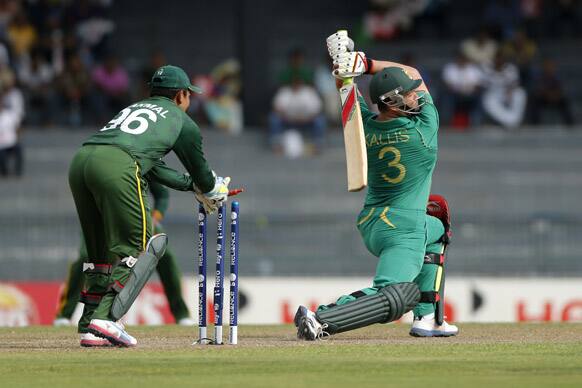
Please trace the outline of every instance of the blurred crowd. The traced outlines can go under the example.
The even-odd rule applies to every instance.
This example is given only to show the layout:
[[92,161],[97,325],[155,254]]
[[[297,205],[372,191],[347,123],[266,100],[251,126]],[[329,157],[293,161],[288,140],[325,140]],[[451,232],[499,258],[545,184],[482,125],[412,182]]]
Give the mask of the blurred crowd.
[[487,27],[482,27],[478,33],[462,41],[453,60],[446,64],[442,72],[442,88],[439,95],[441,118],[443,124],[457,127],[476,126],[487,124],[499,125],[508,129],[514,129],[526,123],[536,125],[542,123],[560,123],[570,126],[574,124],[571,101],[566,95],[562,81],[559,76],[556,60],[540,54],[538,46],[524,28],[513,29],[506,39],[496,40]]
[[111,0],[38,0],[32,1],[0,0],[0,72],[14,79],[13,85],[22,92],[26,108],[26,125],[69,125],[76,126],[106,118],[128,101],[128,74],[112,51],[110,38],[116,26],[110,17]]
[[579,0],[475,0],[467,3],[455,0],[368,0],[368,9],[363,15],[361,35],[358,40],[391,40],[399,38],[422,38],[433,37],[445,38],[456,37],[456,24],[479,22],[472,18],[462,21],[452,19],[458,8],[462,10],[461,14],[473,15],[476,9],[480,9],[481,22],[489,26],[497,39],[510,37],[518,26],[523,26],[534,39],[545,37],[559,38],[576,36],[581,38],[582,32],[578,25],[582,17]]
[[64,1],[50,0],[23,1],[11,0],[0,0],[0,175],[22,175],[22,151],[19,141],[19,131],[23,124],[50,126],[55,125],[77,125],[106,116],[126,101],[128,87],[127,74],[116,59],[108,50],[108,39],[116,26],[108,16],[110,0],[91,1],[87,0]]
[[[369,0],[369,11],[364,13],[361,30],[351,32],[360,48],[364,49],[393,40],[404,42],[441,39],[447,42],[459,42],[454,54],[436,72],[433,64],[428,71],[425,56],[422,61],[415,61],[422,51],[411,44],[410,49],[399,56],[387,49],[386,59],[417,67],[430,88],[439,109],[442,127],[462,129],[495,126],[511,130],[523,125],[560,124],[570,127],[575,124],[572,101],[566,90],[561,74],[561,59],[545,55],[539,44],[540,40],[563,39],[573,40],[582,37],[582,2],[577,0],[483,0],[462,4],[448,0]],[[278,86],[272,100],[272,109],[268,122],[270,147],[276,153],[283,153],[291,157],[321,152],[326,127],[338,127],[339,100],[327,59],[319,61],[319,66],[306,65],[317,61],[312,57],[306,62],[305,53],[300,47],[290,51],[286,67],[277,78]],[[474,33],[466,37],[459,34],[451,18],[451,7],[467,7],[463,14],[472,15],[470,20],[464,21],[466,30],[474,29]],[[359,80],[361,92],[366,93],[366,78]],[[430,57],[432,62],[442,59]]]
[[[582,37],[581,0],[481,0],[473,2],[446,0],[369,0],[368,10],[364,13],[360,29],[353,28],[353,35],[359,47],[366,49],[384,41],[421,42],[425,39],[459,43],[455,55],[436,71],[434,58],[415,61],[415,55],[420,57],[420,49],[411,44],[409,52],[399,55],[388,50],[385,58],[418,67],[436,99],[443,127],[467,128],[491,124],[511,129],[527,124],[576,124],[563,75],[564,59],[545,55],[539,42]],[[155,68],[167,63],[164,51],[154,50],[149,60],[119,56],[113,43],[116,26],[111,14],[113,0],[0,0],[0,175],[22,174],[22,151],[18,139],[18,131],[23,126],[48,127],[52,126],[76,128],[104,123],[133,99],[147,97],[147,84]],[[274,71],[270,80],[271,106],[261,114],[268,129],[268,144],[273,152],[293,157],[319,153],[324,148],[326,128],[339,128],[339,101],[328,58],[307,57],[306,52],[314,52],[315,43],[305,42],[305,46],[292,48],[282,66]],[[190,112],[198,122],[236,135],[243,130],[242,84],[240,63],[234,59],[216,58],[217,64],[206,74],[195,76],[193,82],[203,88],[204,93],[192,100]],[[471,36],[460,36],[458,30],[467,31],[474,26],[475,30]],[[451,20],[465,14],[472,15],[470,20]],[[361,88],[365,93],[365,83],[363,79]]]
[[[490,124],[513,129],[525,124],[562,124],[570,126],[575,123],[571,101],[565,90],[563,81],[560,76],[559,59],[545,55],[539,48],[539,40],[562,39],[576,39],[582,37],[582,2],[575,0],[490,0],[472,3],[472,7],[481,7],[480,19],[472,19],[468,22],[478,27],[474,34],[462,40],[452,60],[445,64],[439,77],[431,82],[436,96],[443,125],[464,128]],[[375,42],[427,35],[452,40],[460,38],[453,31],[450,18],[452,2],[444,0],[370,0],[370,11],[365,14],[362,40]]]

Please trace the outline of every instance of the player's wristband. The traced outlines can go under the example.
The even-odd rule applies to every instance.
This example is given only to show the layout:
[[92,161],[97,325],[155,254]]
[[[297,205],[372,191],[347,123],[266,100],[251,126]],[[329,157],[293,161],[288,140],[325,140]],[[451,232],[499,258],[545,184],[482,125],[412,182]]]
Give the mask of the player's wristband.
[[372,69],[373,61],[371,58],[366,57],[366,69],[365,74],[370,74]]

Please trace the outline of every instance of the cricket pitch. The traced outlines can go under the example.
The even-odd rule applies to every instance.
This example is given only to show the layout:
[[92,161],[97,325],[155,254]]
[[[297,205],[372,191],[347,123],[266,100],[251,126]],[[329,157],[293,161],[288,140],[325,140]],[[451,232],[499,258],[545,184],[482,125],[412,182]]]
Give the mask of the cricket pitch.
[[461,324],[459,337],[422,339],[408,336],[408,324],[379,325],[335,336],[325,341],[303,342],[295,340],[295,329],[291,326],[239,326],[239,345],[205,346],[192,344],[196,339],[197,329],[175,326],[131,327],[127,330],[138,339],[138,347],[131,349],[80,349],[74,328],[31,327],[25,328],[0,328],[0,374],[3,387],[94,387],[115,386],[147,388],[176,387],[378,387],[382,386],[415,387],[492,387],[577,387],[582,386],[582,324]]

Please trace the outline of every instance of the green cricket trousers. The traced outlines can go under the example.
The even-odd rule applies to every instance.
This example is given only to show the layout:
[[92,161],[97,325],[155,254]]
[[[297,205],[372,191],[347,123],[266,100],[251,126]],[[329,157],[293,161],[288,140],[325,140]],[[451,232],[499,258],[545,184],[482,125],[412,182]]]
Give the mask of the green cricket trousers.
[[[439,291],[441,271],[437,265],[423,264],[425,252],[442,253],[444,247],[441,241],[444,231],[444,226],[440,220],[419,210],[399,209],[388,207],[371,207],[363,209],[358,218],[357,225],[365,245],[370,252],[379,259],[372,287],[360,290],[368,296],[377,293],[379,289],[388,285],[403,282],[416,282],[421,292]],[[414,310],[414,316],[422,316],[435,312],[435,303],[419,303]],[[352,295],[343,295],[337,300],[336,305],[348,303],[356,298]],[[326,309],[326,305],[319,308]]]
[[79,323],[79,332],[86,332],[91,319],[110,319],[109,314],[115,293],[111,286],[117,282],[123,287],[131,270],[125,266],[116,265],[120,259],[130,256],[137,257],[145,248],[147,242],[151,235],[151,218],[143,179],[137,162],[128,154],[118,147],[109,145],[85,145],[78,150],[71,163],[69,171],[69,181],[87,249],[87,262],[84,267],[86,291],[82,297],[85,307]]

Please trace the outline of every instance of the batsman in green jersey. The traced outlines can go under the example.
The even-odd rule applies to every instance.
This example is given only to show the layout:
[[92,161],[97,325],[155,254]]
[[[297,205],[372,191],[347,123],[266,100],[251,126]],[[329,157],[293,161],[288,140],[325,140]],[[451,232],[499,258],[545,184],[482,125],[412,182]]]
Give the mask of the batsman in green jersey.
[[[126,107],[100,130],[85,141],[72,160],[69,172],[69,181],[87,248],[87,259],[83,266],[85,277],[85,290],[81,297],[85,307],[77,327],[86,346],[102,346],[108,344],[126,347],[138,344],[118,321],[126,313],[153,272],[165,251],[167,239],[165,234],[161,233],[152,236],[152,222],[146,192],[146,178],[177,190],[195,192],[196,197],[211,214],[227,199],[229,178],[217,177],[207,164],[202,148],[202,137],[199,128],[185,112],[189,107],[191,93],[201,91],[191,84],[189,78],[181,68],[169,65],[156,69],[150,84],[150,97]],[[170,151],[174,152],[187,170],[185,175],[166,166],[161,159]]]
[[311,340],[377,323],[387,323],[398,319],[406,312],[414,309],[414,320],[410,334],[423,337],[452,336],[458,333],[458,328],[443,321],[444,253],[450,237],[450,225],[448,204],[442,196],[429,196],[432,177],[437,158],[438,113],[426,86],[417,70],[397,63],[367,59],[363,52],[353,52],[353,42],[344,34],[339,33],[328,37],[328,48],[335,65],[333,74],[339,79],[338,88],[342,87],[343,79],[350,78],[366,73],[373,74],[370,84],[370,100],[378,106],[379,114],[370,111],[364,99],[359,96],[366,142],[368,170],[368,190],[364,206],[357,220],[357,227],[368,250],[379,259],[372,286],[341,297],[334,303],[320,306],[315,313],[300,305],[295,317],[298,339]]
[[[191,318],[186,304],[182,296],[181,273],[174,255],[168,246],[163,257],[159,261],[156,269],[164,290],[170,310],[177,324],[184,325],[194,325],[195,323]],[[59,299],[58,311],[54,322],[55,326],[70,325],[71,318],[79,301],[84,282],[83,263],[88,256],[85,242],[82,238],[78,259],[69,266],[69,273]],[[148,182],[150,192],[153,198],[152,220],[155,234],[165,232],[161,223],[169,204],[169,190],[164,186],[156,182]]]

